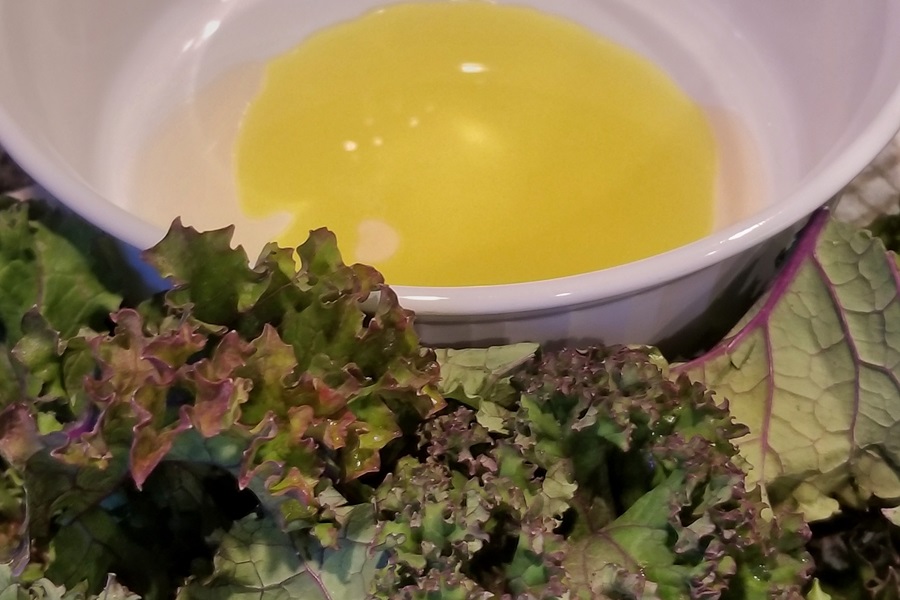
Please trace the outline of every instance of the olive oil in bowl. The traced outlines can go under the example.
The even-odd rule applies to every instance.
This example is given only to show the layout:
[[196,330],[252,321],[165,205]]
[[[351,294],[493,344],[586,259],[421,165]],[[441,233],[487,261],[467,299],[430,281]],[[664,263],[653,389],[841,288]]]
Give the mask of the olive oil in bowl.
[[514,283],[571,275],[609,267],[661,253],[702,237],[712,231],[718,159],[714,134],[703,111],[654,63],[574,23],[527,8],[466,0],[392,5],[321,31],[267,64],[261,90],[246,110],[236,139],[234,162],[238,196],[244,213],[253,218],[286,212],[291,222],[277,240],[289,246],[302,242],[312,228],[327,226],[336,233],[346,260],[372,263],[395,285],[450,286]]

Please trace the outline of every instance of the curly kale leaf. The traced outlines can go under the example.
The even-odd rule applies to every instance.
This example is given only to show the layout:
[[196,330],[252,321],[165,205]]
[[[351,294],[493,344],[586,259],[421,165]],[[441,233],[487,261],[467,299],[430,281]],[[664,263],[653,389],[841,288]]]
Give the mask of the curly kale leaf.
[[[559,598],[565,589],[562,565],[562,538],[553,532],[560,523],[552,504],[545,503],[541,480],[534,477],[533,467],[510,447],[498,446],[473,454],[473,450],[458,446],[460,459],[476,467],[477,476],[470,477],[453,458],[455,452],[440,452],[421,463],[410,457],[401,460],[395,472],[385,480],[375,497],[380,523],[379,538],[388,555],[388,564],[378,573],[376,598],[487,598],[510,593],[519,598]],[[460,433],[460,424],[473,422],[474,414],[470,409],[461,408],[445,418],[443,425]],[[487,433],[476,426],[472,429],[471,446],[484,446]]]
[[812,564],[803,546],[810,536],[804,522],[797,515],[783,514],[773,519],[762,514],[766,507],[757,491],[748,493],[744,488],[742,472],[701,438],[694,438],[688,443],[674,435],[667,443],[668,448],[656,448],[653,455],[668,456],[675,468],[665,481],[642,496],[623,514],[596,532],[573,540],[566,564],[577,589],[589,589],[591,593],[611,596],[700,598],[728,596],[727,591],[741,590],[742,597],[761,598],[773,594],[779,597],[799,598],[812,570]]
[[[408,426],[440,409],[443,401],[434,386],[438,376],[436,363],[419,348],[410,318],[373,270],[342,265],[332,234],[320,229],[298,250],[305,266],[297,272],[291,253],[272,248],[252,269],[241,251],[228,249],[226,232],[200,233],[176,226],[146,257],[174,281],[162,304],[145,304],[140,310],[124,309],[112,314],[115,330],[57,347],[60,364],[89,348],[95,364],[84,388],[88,399],[78,398],[89,424],[68,428],[66,441],[54,454],[72,465],[103,465],[113,457],[127,455],[132,477],[139,487],[184,436],[198,433],[204,438],[225,437],[241,459],[221,466],[234,469],[241,486],[256,482],[258,492],[283,499],[281,519],[310,518],[315,521],[320,481],[337,488],[379,468],[381,450]],[[372,317],[365,316],[359,303],[377,290],[381,299]]]
[[[251,598],[534,598],[687,598],[838,597],[845,592],[827,572],[810,582],[809,529],[793,508],[821,507],[823,496],[861,509],[875,497],[885,506],[900,495],[890,443],[873,399],[891,399],[896,388],[884,378],[893,350],[874,357],[891,332],[872,340],[860,334],[873,299],[885,324],[895,307],[896,267],[872,241],[816,217],[787,265],[788,272],[735,337],[703,359],[672,369],[650,348],[604,347],[549,352],[528,344],[475,350],[426,350],[419,347],[411,315],[370,267],[343,265],[333,235],[318,229],[297,252],[268,246],[252,268],[242,250],[231,248],[229,230],[202,234],[176,223],[163,242],[145,255],[173,287],[138,306],[119,308],[120,297],[90,287],[99,303],[68,321],[49,303],[30,313],[27,299],[0,307],[7,345],[0,357],[0,449],[0,512],[7,520],[0,536],[18,573],[1,594],[26,598],[102,592],[110,572],[148,598]],[[822,435],[839,446],[811,468],[806,451],[781,447],[771,432],[789,406],[807,406],[780,370],[766,380],[776,350],[797,371],[808,365],[827,400],[848,386],[858,391],[860,419]],[[887,538],[877,528],[828,530],[828,547],[810,546],[820,563],[873,598],[891,598],[897,581],[891,508],[877,515]],[[822,369],[847,344],[831,344],[819,326],[829,314],[831,308],[858,356],[869,356],[848,380],[845,366]],[[38,229],[20,215],[10,220],[7,252],[0,235],[0,262],[30,260],[27,241]],[[795,346],[818,342],[807,364],[773,340],[790,328]],[[727,404],[687,376],[699,377],[727,398],[750,429],[735,423]],[[750,441],[763,439],[777,462],[758,461]],[[808,290],[834,291],[831,306]],[[872,435],[876,446],[846,445]],[[748,480],[738,445],[754,469]],[[377,298],[373,315],[360,306]],[[797,333],[797,317],[809,328]]]
[[[710,598],[737,589],[748,598],[773,593],[798,598],[809,577],[810,561],[804,547],[809,531],[797,515],[771,513],[758,492],[747,491],[733,440],[746,433],[704,387],[682,377],[672,381],[660,356],[646,348],[598,347],[542,353],[520,367],[512,360],[509,372],[472,368],[473,381],[456,383],[448,395],[462,405],[419,426],[419,458],[407,457],[377,491],[375,500],[383,526],[379,534],[389,560],[376,579],[380,597],[429,598],[603,598]],[[490,394],[480,394],[481,385],[502,390],[502,407],[492,403]],[[478,396],[478,412],[465,405]]]
[[[119,572],[136,591],[149,598],[166,597],[184,577],[202,578],[211,567],[213,549],[201,540],[260,506],[273,526],[310,535],[333,550],[357,505],[374,492],[364,476],[378,472],[386,445],[413,433],[417,423],[443,408],[444,402],[436,387],[439,375],[433,354],[420,348],[409,314],[371,268],[343,265],[332,234],[319,230],[298,250],[303,264],[298,270],[291,251],[270,247],[252,268],[240,250],[231,250],[224,232],[202,234],[175,225],[164,241],[145,256],[172,279],[173,288],[133,308],[119,308],[93,328],[60,331],[55,322],[36,314],[22,314],[22,334],[8,358],[30,373],[27,384],[2,397],[0,454],[22,477],[26,511],[11,527],[10,543],[25,542],[9,549],[19,568],[30,559],[36,573],[67,584],[86,579],[91,593],[101,589],[107,570]],[[190,472],[197,485],[174,506],[167,504],[159,488],[187,489],[183,472]],[[360,303],[373,294],[380,296],[372,315],[365,314]],[[73,559],[89,555],[89,567]],[[135,565],[153,565],[139,574]],[[249,500],[237,488],[251,489]]]
[[[125,261],[115,240],[66,212],[39,202],[21,202],[0,195],[0,312],[0,407],[28,398],[48,400],[40,409],[43,430],[57,426],[57,420],[72,419],[74,410],[65,403],[53,403],[55,393],[74,381],[65,379],[63,366],[55,358],[56,346],[83,329],[105,331],[109,313],[120,306],[123,295],[134,296],[142,293],[135,272]],[[47,329],[48,335],[31,335],[36,329]],[[71,371],[71,365],[65,365],[65,371]]]

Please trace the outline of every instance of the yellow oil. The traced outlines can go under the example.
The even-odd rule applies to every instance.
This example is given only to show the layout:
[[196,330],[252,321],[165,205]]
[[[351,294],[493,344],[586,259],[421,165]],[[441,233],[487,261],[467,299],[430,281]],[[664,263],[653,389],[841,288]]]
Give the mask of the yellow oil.
[[575,24],[528,8],[467,0],[393,5],[321,31],[267,65],[262,89],[243,116],[234,153],[238,196],[248,217],[288,212],[293,219],[278,241],[292,246],[304,241],[310,229],[323,226],[334,230],[347,262],[366,262],[380,268],[389,284],[449,286],[512,283],[578,274],[648,257],[696,240],[710,232],[713,220],[717,157],[713,132],[702,111],[662,70],[644,58]]

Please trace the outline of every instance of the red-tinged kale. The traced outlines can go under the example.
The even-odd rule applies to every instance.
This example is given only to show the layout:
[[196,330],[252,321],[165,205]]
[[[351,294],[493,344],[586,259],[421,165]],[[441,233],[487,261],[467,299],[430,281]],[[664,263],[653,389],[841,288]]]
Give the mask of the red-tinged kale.
[[[773,514],[757,490],[748,492],[733,440],[746,432],[702,385],[668,377],[664,360],[646,348],[604,347],[541,353],[526,363],[516,353],[534,352],[533,348],[503,349],[468,357],[464,351],[441,355],[468,373],[443,383],[445,394],[464,405],[419,427],[420,455],[403,459],[375,496],[381,524],[379,536],[389,561],[377,577],[379,597],[430,598],[711,598],[802,597],[812,566],[804,547],[809,532],[802,520],[794,514]],[[474,363],[490,355],[492,366],[479,369]],[[493,404],[490,390],[497,390],[503,406]]]
[[[561,524],[544,500],[541,480],[534,476],[534,466],[527,463],[509,447],[491,444],[485,449],[476,426],[472,445],[484,447],[471,461],[478,476],[470,476],[463,464],[444,454],[443,459],[429,456],[423,463],[411,457],[401,460],[393,474],[386,479],[374,497],[380,522],[378,539],[388,555],[388,564],[379,571],[375,598],[492,598],[514,593],[517,598],[549,599],[561,597],[565,590],[562,562],[562,538],[553,531]],[[470,409],[461,408],[443,421],[471,422],[474,414]],[[451,426],[459,433],[458,423]]]
[[[55,455],[73,464],[102,464],[112,456],[127,451],[131,474],[139,488],[182,435],[225,436],[240,459],[220,466],[233,469],[242,487],[256,480],[255,492],[291,499],[278,516],[287,521],[300,517],[316,522],[317,494],[326,488],[338,489],[365,474],[379,471],[381,449],[403,434],[403,425],[426,417],[443,405],[434,388],[438,367],[419,347],[409,317],[373,270],[341,264],[332,234],[320,229],[299,250],[304,268],[287,273],[287,254],[277,249],[263,256],[255,269],[250,269],[242,252],[228,248],[228,231],[203,235],[176,226],[148,256],[176,285],[165,297],[163,309],[145,305],[140,312],[126,308],[113,315],[114,332],[89,338],[98,373],[85,385],[97,417],[91,429],[71,437]],[[363,313],[360,303],[377,290],[381,299],[371,319]],[[269,308],[278,305],[277,319]],[[219,291],[209,295],[208,286]]]
[[[81,329],[104,329],[110,312],[119,306],[126,288],[137,289],[135,275],[119,254],[116,242],[90,225],[71,218],[67,213],[38,202],[20,202],[7,197],[0,197],[0,304],[0,410],[9,409],[8,415],[19,415],[26,404],[36,417],[35,427],[43,434],[60,428],[60,423],[74,420],[79,412],[78,399],[62,400],[64,384],[80,387],[67,377],[76,371],[77,354],[73,346],[68,364],[61,364],[56,351],[67,337],[74,336]],[[0,471],[6,473],[3,495],[9,521],[2,522],[6,531],[26,530],[13,506],[24,498],[24,477],[4,458],[0,463]],[[3,442],[11,453],[21,452],[24,441],[12,434]],[[27,549],[20,544],[11,546],[15,555],[27,554]]]
[[743,473],[724,455],[714,450],[707,440],[695,436],[689,443],[676,434],[652,451],[669,474],[666,480],[642,496],[624,513],[597,531],[573,537],[565,564],[577,589],[587,588],[594,594],[689,598],[769,597],[800,598],[813,566],[803,547],[809,536],[805,523],[795,514],[780,514],[773,518],[763,514],[768,508],[762,501],[758,490],[748,493],[744,488]]
[[[372,268],[342,264],[333,235],[320,229],[299,250],[299,269],[291,251],[271,247],[252,268],[241,250],[230,249],[228,231],[203,234],[176,225],[159,245],[145,256],[172,280],[173,288],[137,307],[117,309],[106,318],[111,328],[62,333],[39,313],[22,313],[22,335],[8,356],[29,374],[26,383],[2,401],[9,404],[0,451],[21,476],[27,504],[9,531],[23,533],[24,546],[7,548],[20,567],[30,559],[37,572],[69,585],[79,573],[89,580],[89,590],[99,590],[108,571],[118,568],[134,588],[147,598],[164,598],[185,576],[199,577],[209,548],[196,542],[258,508],[286,530],[306,531],[328,547],[338,545],[355,503],[364,502],[375,490],[360,478],[372,474],[380,481],[381,456],[388,443],[412,434],[417,424],[444,407],[436,386],[439,371],[433,355],[419,346],[411,318]],[[160,481],[172,479],[173,464],[220,475],[203,475],[195,488],[199,499],[206,498],[225,472],[232,486],[205,510],[225,516],[216,526],[180,529],[173,523],[147,531],[136,526],[156,510],[146,501]],[[196,549],[194,559],[177,564],[155,560],[157,567],[140,576],[115,557],[135,566],[154,560],[145,551],[179,557],[172,545]],[[91,557],[92,570],[73,568],[72,557],[79,554]],[[361,303],[376,294],[374,313],[364,313]],[[256,498],[248,503],[238,488],[251,490]],[[230,511],[229,502],[244,507]]]
[[112,572],[148,598],[166,598],[171,590],[200,567],[203,560],[211,561],[211,550],[204,540],[218,529],[228,526],[237,515],[230,515],[222,508],[236,503],[228,498],[237,494],[232,476],[206,465],[168,462],[161,465],[138,491],[127,477],[127,455],[113,458],[103,469],[93,464],[73,465],[54,457],[50,449],[65,433],[41,437],[28,411],[21,406],[8,408],[0,417],[4,440],[20,440],[16,446],[4,444],[0,450],[22,477],[27,500],[27,521],[23,522],[22,542],[11,557],[11,567],[25,582],[45,577],[57,584],[77,590],[83,582],[87,591],[101,589]]
[[[298,252],[269,246],[253,268],[225,231],[200,234],[177,224],[147,258],[171,281],[172,289],[139,305],[115,302],[111,314],[92,309],[77,315],[55,312],[58,305],[0,306],[0,324],[12,332],[0,358],[0,482],[0,542],[13,568],[0,592],[12,597],[87,598],[93,592],[134,599],[129,591],[107,585],[109,572],[145,598],[381,598],[620,599],[891,598],[897,596],[896,503],[900,488],[890,436],[896,393],[897,262],[869,237],[836,226],[819,213],[801,238],[773,289],[730,337],[706,357],[672,368],[651,348],[608,347],[542,352],[533,343],[482,349],[432,351],[419,347],[411,316],[371,267],[343,265],[332,234],[316,230]],[[0,228],[9,227],[11,265],[29,256],[13,248],[39,229],[23,221],[5,224],[0,210]],[[798,511],[844,515],[815,525],[816,543]],[[4,238],[0,235],[0,280],[3,276]],[[811,581],[811,552],[821,569]],[[743,414],[750,429],[734,422],[733,413]],[[755,448],[774,460],[759,462]],[[859,524],[839,520],[862,514]]]
[[571,460],[571,476],[580,485],[575,499],[583,498],[594,514],[582,514],[584,522],[602,526],[609,515],[620,514],[635,500],[657,483],[660,476],[649,453],[651,443],[677,432],[686,438],[698,435],[715,442],[723,452],[734,452],[729,440],[744,433],[745,429],[732,421],[725,406],[718,406],[706,390],[683,379],[672,382],[661,368],[665,363],[649,349],[620,347],[595,347],[584,350],[569,349],[545,354],[512,380],[523,393],[515,425],[519,440],[536,464],[548,469],[561,460]]
[[900,500],[900,448],[897,444],[897,422],[900,411],[900,273],[897,254],[886,249],[896,247],[897,216],[878,219],[873,234],[832,219],[826,209],[812,215],[769,289],[748,314],[709,352],[672,370],[706,384],[731,400],[731,412],[748,427],[748,434],[736,440],[745,463],[748,485],[760,486],[773,506],[798,510],[814,525],[814,542],[809,546],[816,559],[821,591],[839,597],[870,597],[874,593],[894,598],[898,593],[892,560],[895,528],[877,514],[883,510],[893,515]]
[[[768,520],[760,494],[747,494],[734,440],[746,433],[746,428],[734,422],[725,404],[717,404],[710,391],[684,377],[671,380],[661,359],[648,348],[600,347],[579,351],[570,349],[546,355],[512,380],[524,392],[515,429],[520,439],[529,439],[529,456],[545,469],[562,461],[577,488],[570,505],[575,514],[567,540],[566,566],[576,590],[586,588],[592,593],[611,594],[629,584],[635,598],[651,592],[664,597],[707,598],[720,596],[727,588],[752,586],[799,595],[812,569],[803,545],[809,535],[801,520],[789,515]],[[784,529],[783,523],[796,521],[798,529]]]

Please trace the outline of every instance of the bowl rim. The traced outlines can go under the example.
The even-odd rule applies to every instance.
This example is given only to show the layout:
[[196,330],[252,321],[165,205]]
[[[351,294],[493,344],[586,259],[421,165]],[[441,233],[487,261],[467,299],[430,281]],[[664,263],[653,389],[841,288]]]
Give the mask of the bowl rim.
[[[422,316],[442,317],[450,320],[481,316],[553,312],[565,307],[599,304],[660,286],[700,271],[762,243],[801,221],[832,198],[873,160],[900,130],[900,84],[899,80],[879,110],[857,137],[819,166],[817,173],[793,193],[756,214],[693,242],[663,253],[614,267],[565,277],[511,284],[447,287],[390,285],[404,307]],[[0,139],[6,152],[46,191],[82,217],[122,241],[139,249],[149,248],[161,240],[165,232],[106,199],[68,169],[57,169],[43,156],[40,148],[0,106]]]
[[836,196],[855,177],[864,170],[900,131],[900,81],[887,103],[857,138],[829,160],[813,178],[773,206],[696,241],[657,255],[606,269],[566,277],[514,284],[458,287],[433,287],[391,286],[404,306],[421,315],[455,317],[550,312],[564,308],[601,304],[668,284],[711,267],[765,242],[806,219]]

